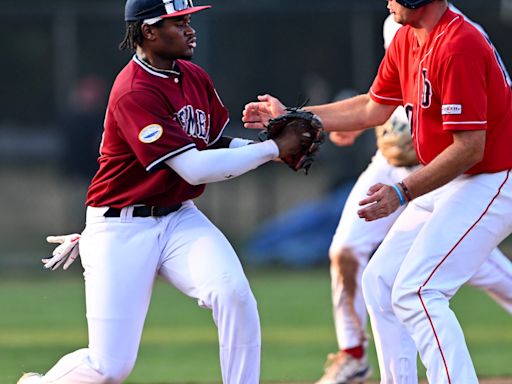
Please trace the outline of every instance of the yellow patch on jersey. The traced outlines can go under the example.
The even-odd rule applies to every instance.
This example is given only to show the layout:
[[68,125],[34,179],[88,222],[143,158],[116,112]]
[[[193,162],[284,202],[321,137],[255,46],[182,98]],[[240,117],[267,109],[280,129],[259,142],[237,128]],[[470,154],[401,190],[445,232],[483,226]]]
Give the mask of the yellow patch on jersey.
[[141,142],[146,143],[152,143],[156,141],[161,137],[163,133],[163,129],[161,125],[157,124],[150,124],[142,129],[139,134],[138,137]]

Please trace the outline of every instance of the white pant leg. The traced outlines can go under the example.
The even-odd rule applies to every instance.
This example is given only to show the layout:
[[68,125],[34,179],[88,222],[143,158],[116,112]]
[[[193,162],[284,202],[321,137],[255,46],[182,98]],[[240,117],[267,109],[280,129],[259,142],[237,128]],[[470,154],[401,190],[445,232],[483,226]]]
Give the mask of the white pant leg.
[[[331,287],[334,319],[338,345],[339,349],[347,349],[360,345],[365,337],[367,318],[365,305],[361,285],[362,274],[372,253],[382,241],[390,228],[403,209],[401,208],[388,217],[376,221],[366,222],[358,217],[357,212],[360,208],[359,203],[366,195],[369,188],[377,183],[394,184],[406,177],[413,171],[411,167],[393,167],[378,150],[367,169],[362,173],[353,187],[347,199],[337,228],[332,241],[329,252],[331,259]],[[356,267],[337,265],[343,263],[349,264],[346,255],[353,256]],[[350,284],[344,285],[345,279],[353,279]],[[344,274],[352,274],[353,276],[344,276]],[[341,260],[332,260],[337,258]]]
[[418,383],[416,358],[417,356],[416,347],[412,338],[398,320],[393,310],[391,299],[392,288],[397,274],[404,259],[411,245],[431,212],[417,207],[414,203],[410,203],[391,228],[388,234],[371,259],[363,273],[362,282],[364,297],[371,323],[377,354],[381,380],[381,384],[414,384]]
[[143,326],[149,303],[160,254],[158,239],[160,231],[157,221],[151,218],[104,218],[102,209],[88,208],[87,224],[80,241],[80,252],[84,271],[89,342],[89,347],[64,356],[44,377],[44,383],[73,384],[82,384],[121,383],[130,373],[135,363]]
[[472,276],[468,282],[469,284],[485,291],[499,304],[509,313],[512,314],[512,262],[496,247],[491,253],[484,263],[480,266],[478,271]]
[[[512,181],[509,177],[509,172],[471,176],[461,176],[438,190],[418,199],[415,205],[421,205],[424,200],[433,206],[433,210],[412,245],[401,265],[392,289],[392,301],[394,313],[403,324],[414,340],[426,369],[429,382],[438,384],[451,383],[472,384],[478,381],[465,341],[463,333],[455,315],[449,307],[449,300],[464,283],[475,273],[491,252],[512,230]],[[398,244],[397,228],[393,227],[389,235],[389,243]]]
[[256,302],[237,256],[225,236],[189,201],[178,213],[175,222],[170,222],[167,231],[172,233],[166,246],[164,257],[159,272],[162,277],[187,295],[197,299],[200,306],[212,309],[214,320],[218,328],[222,376],[224,384],[259,384],[261,336],[259,319]]

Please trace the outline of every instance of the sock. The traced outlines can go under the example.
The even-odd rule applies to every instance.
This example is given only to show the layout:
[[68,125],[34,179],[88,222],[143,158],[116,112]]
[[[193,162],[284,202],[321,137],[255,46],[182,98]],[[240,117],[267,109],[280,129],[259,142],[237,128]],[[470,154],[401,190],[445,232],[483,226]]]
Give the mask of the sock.
[[359,359],[363,357],[364,355],[364,349],[362,345],[357,346],[352,348],[344,349],[342,351],[350,355],[355,358]]

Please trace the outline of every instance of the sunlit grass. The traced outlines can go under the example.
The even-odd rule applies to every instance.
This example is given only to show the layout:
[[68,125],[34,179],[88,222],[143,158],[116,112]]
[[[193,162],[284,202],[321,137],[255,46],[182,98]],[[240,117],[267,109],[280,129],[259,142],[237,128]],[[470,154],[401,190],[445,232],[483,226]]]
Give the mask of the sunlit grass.
[[[266,271],[248,271],[249,279],[259,305],[263,334],[262,381],[295,381],[312,382],[320,376],[326,354],[336,349],[330,300],[330,284],[328,270],[298,271]],[[0,284],[0,384],[14,383],[22,371],[46,371],[63,354],[86,346],[87,340],[82,279],[79,274],[47,273],[32,279],[4,279]],[[217,334],[210,311],[199,308],[195,302],[161,282],[156,284],[137,363],[127,383],[176,383],[181,382],[220,383]],[[494,303],[483,293],[471,288],[463,288],[451,303],[462,324],[477,370],[482,377],[495,376],[512,376],[512,317]],[[370,359],[377,373],[375,353],[371,348]]]

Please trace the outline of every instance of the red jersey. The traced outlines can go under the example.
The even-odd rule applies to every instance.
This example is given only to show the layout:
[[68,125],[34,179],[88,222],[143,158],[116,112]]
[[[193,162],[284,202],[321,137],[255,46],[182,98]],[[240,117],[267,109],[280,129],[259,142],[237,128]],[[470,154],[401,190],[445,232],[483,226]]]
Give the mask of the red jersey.
[[201,195],[204,190],[204,185],[194,186],[189,184],[165,164],[166,160],[193,148],[203,150],[218,140],[229,120],[227,110],[221,102],[210,78],[203,69],[188,61],[177,60],[175,71],[166,71],[155,69],[135,56],[117,76],[111,91],[105,120],[102,143],[100,148],[99,169],[93,179],[88,191],[86,205],[91,206],[107,206],[119,208],[135,204],[141,204],[159,206],[170,206]]
[[466,172],[471,174],[501,171],[512,168],[512,152],[509,147],[512,142],[512,92],[493,47],[480,32],[460,15],[447,10],[430,34],[426,42],[420,46],[412,28],[408,26],[400,28],[387,51],[370,90],[370,97],[376,102],[383,104],[404,105],[408,114],[413,138],[418,158],[422,164],[427,164],[431,161],[453,142],[452,132],[459,130],[486,130],[486,141],[484,159]]

